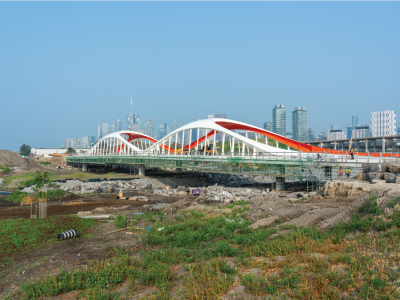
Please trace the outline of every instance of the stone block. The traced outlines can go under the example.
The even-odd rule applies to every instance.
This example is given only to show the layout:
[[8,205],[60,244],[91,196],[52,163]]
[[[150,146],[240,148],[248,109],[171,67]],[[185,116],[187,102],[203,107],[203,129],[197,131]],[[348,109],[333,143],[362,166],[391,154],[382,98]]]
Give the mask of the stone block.
[[365,173],[364,174],[364,180],[371,182],[373,181],[371,180],[375,180],[377,176],[377,172],[367,172]]
[[389,163],[391,164],[387,164],[387,171],[391,173],[398,174],[400,174],[400,163]]
[[128,200],[130,200],[137,201],[138,199],[138,197],[136,196],[132,196],[134,197],[129,197]]
[[387,172],[385,172],[384,175],[384,179],[386,182],[387,183],[396,183],[396,174],[391,173]]
[[179,191],[178,190],[177,195],[184,196],[182,195],[186,195],[189,194],[185,191]]
[[374,172],[380,172],[381,170],[381,164],[379,163],[362,163],[363,172],[365,173]]

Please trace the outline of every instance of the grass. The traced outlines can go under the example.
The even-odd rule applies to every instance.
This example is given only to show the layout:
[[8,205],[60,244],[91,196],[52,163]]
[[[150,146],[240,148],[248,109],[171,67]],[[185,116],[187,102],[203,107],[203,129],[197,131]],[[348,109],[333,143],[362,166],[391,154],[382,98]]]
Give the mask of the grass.
[[5,166],[1,166],[0,164],[0,168],[2,171],[2,173],[5,173],[10,171],[9,167]]
[[[277,225],[271,228],[262,228],[255,231],[247,227],[251,223],[237,218],[237,212],[223,216],[207,215],[196,211],[182,212],[175,218],[166,218],[159,213],[149,213],[136,217],[147,221],[154,220],[152,230],[144,232],[141,238],[145,243],[145,247],[130,255],[121,252],[112,259],[92,264],[87,270],[82,270],[71,273],[64,272],[36,282],[23,284],[22,289],[25,299],[34,299],[59,295],[71,290],[80,290],[82,298],[90,295],[96,299],[111,299],[116,296],[112,291],[123,282],[129,282],[129,295],[134,295],[141,287],[156,286],[157,292],[154,299],[170,299],[169,293],[180,277],[181,295],[184,299],[216,299],[234,287],[235,276],[238,276],[239,284],[244,285],[248,293],[259,296],[272,296],[278,299],[400,299],[397,281],[400,277],[400,257],[398,250],[400,243],[400,212],[396,211],[389,219],[383,219],[375,197],[371,197],[359,211],[347,224],[339,224],[330,230],[321,231],[314,228]],[[269,239],[279,229],[293,229],[289,233]],[[180,266],[184,269],[185,273],[182,278],[170,271]],[[374,232],[379,234],[374,237],[367,235]],[[260,271],[250,273],[255,267]],[[235,262],[233,267],[228,261]],[[355,236],[350,238],[349,232]]]
[[107,175],[115,175],[120,173],[118,172],[111,172],[107,173]]
[[17,257],[32,251],[58,242],[57,238],[57,234],[74,228],[77,229],[80,236],[84,235],[88,230],[91,227],[97,224],[96,220],[86,219],[70,215],[72,216],[53,216],[42,219],[13,219],[0,221],[0,259]]
[[11,193],[10,196],[5,200],[17,203],[19,203],[26,197],[30,195],[26,192],[22,192],[19,190]]
[[123,215],[119,215],[115,218],[114,222],[115,226],[119,229],[122,229],[126,227],[126,224],[127,216]]

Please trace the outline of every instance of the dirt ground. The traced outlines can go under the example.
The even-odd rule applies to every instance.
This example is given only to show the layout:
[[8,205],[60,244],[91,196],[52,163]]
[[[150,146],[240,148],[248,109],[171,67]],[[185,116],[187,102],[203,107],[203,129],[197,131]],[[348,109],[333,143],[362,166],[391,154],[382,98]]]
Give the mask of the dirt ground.
[[[129,193],[125,193],[126,196],[146,196],[149,201],[140,201],[122,200],[116,199],[116,194],[94,195],[72,195],[59,200],[55,199],[48,202],[48,207],[47,212],[48,216],[55,215],[61,215],[76,214],[83,211],[91,211],[100,208],[129,206],[134,207],[140,207],[146,204],[168,203],[172,203],[186,197],[182,196],[174,197],[165,197],[158,195],[135,192],[131,192]],[[0,220],[16,218],[30,218],[30,206],[26,205],[22,206],[18,203],[14,203],[9,201],[3,200],[8,196],[4,195],[0,195]]]

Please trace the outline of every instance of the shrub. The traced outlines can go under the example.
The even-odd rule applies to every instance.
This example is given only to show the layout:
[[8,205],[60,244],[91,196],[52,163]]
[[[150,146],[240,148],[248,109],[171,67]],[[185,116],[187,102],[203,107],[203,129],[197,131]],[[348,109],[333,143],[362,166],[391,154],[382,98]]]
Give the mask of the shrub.
[[5,200],[9,201],[19,203],[23,200],[22,199],[30,195],[26,192],[22,192],[18,190],[11,193],[10,196]]
[[126,227],[126,223],[127,217],[128,216],[118,215],[114,221],[115,226],[119,229],[122,229]]

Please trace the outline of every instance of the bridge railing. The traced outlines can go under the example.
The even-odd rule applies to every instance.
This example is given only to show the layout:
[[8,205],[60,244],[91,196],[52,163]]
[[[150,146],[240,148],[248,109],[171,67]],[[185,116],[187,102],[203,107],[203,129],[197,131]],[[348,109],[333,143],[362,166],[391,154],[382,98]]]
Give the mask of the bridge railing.
[[[276,160],[291,161],[311,161],[323,158],[326,162],[352,162],[356,163],[367,162],[382,162],[384,157],[373,158],[359,155],[355,152],[353,159],[347,154],[333,154],[321,152],[307,152],[309,153],[295,151],[291,152],[253,152],[248,153],[236,152],[226,152],[226,153],[207,151],[209,152],[201,151],[195,151],[175,153],[175,154],[164,152],[135,152],[130,154],[126,154],[122,152],[110,152],[106,151],[102,152],[101,151],[94,155],[77,155],[73,157],[132,157],[155,158],[171,158],[194,159],[211,159],[209,158],[235,160],[233,159],[244,160],[253,160],[272,161]],[[389,157],[385,157],[384,159],[392,159],[399,160],[398,155],[394,155]]]

